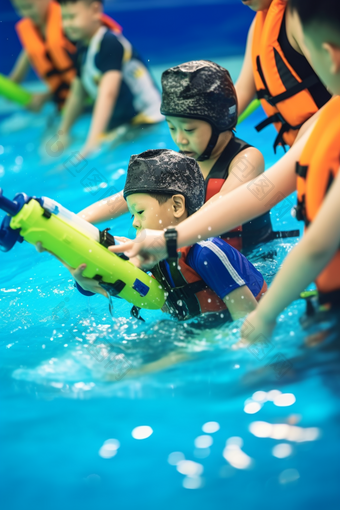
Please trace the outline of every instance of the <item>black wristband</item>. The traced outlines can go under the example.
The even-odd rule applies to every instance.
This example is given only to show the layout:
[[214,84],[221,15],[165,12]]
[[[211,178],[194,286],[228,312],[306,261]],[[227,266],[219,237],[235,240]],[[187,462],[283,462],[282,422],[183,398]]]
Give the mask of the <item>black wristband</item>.
[[177,250],[177,240],[178,234],[177,230],[173,227],[169,227],[171,228],[166,229],[164,233],[164,236],[166,241],[166,245],[168,256],[168,258],[176,258],[178,257]]

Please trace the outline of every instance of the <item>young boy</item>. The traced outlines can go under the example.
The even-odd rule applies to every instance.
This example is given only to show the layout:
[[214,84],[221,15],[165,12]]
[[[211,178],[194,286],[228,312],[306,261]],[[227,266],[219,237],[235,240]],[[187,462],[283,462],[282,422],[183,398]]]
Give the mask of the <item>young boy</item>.
[[[256,149],[234,135],[233,131],[237,123],[237,101],[235,89],[228,71],[217,64],[207,61],[192,61],[167,70],[162,74],[162,96],[161,113],[166,116],[171,135],[180,152],[197,160],[205,180],[205,202],[210,203],[216,199],[219,193],[227,193],[264,172],[264,162],[262,154]],[[245,250],[257,244],[281,237],[298,234],[298,232],[273,232],[269,212],[256,219],[220,236],[238,250]],[[110,219],[126,211],[126,206],[123,202],[123,198],[116,195],[110,199],[97,203],[78,214],[91,222],[107,219],[107,212]],[[116,206],[112,215],[112,204]]]
[[[130,158],[124,195],[133,218],[133,225],[138,234],[147,228],[155,228],[160,226],[165,229],[169,253],[167,259],[154,266],[151,271],[168,295],[165,310],[179,320],[186,320],[204,313],[215,313],[218,319],[239,318],[255,308],[257,301],[265,291],[267,286],[262,276],[250,262],[236,250],[219,238],[212,238],[207,241],[177,251],[173,246],[172,236],[174,232],[174,228],[204,204],[204,179],[195,160],[169,150],[148,150]],[[80,286],[88,294],[92,291],[107,295],[96,281],[81,277],[84,265],[76,270],[70,270]]]
[[77,42],[77,76],[73,82],[70,95],[66,104],[63,118],[60,127],[66,140],[73,124],[82,110],[86,96],[90,96],[95,102],[90,130],[84,147],[81,151],[83,158],[94,149],[100,141],[101,135],[125,123],[137,124],[149,124],[160,122],[163,118],[159,111],[160,95],[148,70],[130,43],[120,34],[107,16],[103,19],[103,0],[58,0],[61,5],[63,24],[64,29],[69,38]]
[[38,113],[47,100],[52,99],[60,111],[64,104],[72,82],[76,74],[74,63],[75,46],[66,38],[62,30],[61,10],[59,5],[55,2],[50,0],[12,0],[13,5],[22,18],[16,25],[16,29],[23,48],[9,77],[16,83],[22,83],[31,66],[48,87],[49,91],[45,93],[35,93],[27,108]]
[[309,56],[303,43],[302,33],[298,24],[287,7],[287,0],[241,0],[245,4],[257,13],[249,31],[246,51],[242,70],[236,85],[240,115],[256,95],[259,98],[268,118],[255,127],[259,131],[273,122],[279,134],[274,143],[274,151],[279,144],[292,146],[302,125],[330,100],[331,96],[311,66]]
[[[340,189],[340,128],[340,99],[337,95],[324,108],[314,128],[307,131],[299,141],[273,168],[266,173],[273,189],[267,193],[267,200],[276,203],[285,199],[294,189],[298,190],[297,217],[305,222],[306,234],[296,248],[289,254],[266,296],[256,310],[248,318],[242,330],[242,337],[251,341],[269,337],[282,310],[292,302],[315,279],[319,293],[319,303],[337,311],[340,303],[340,231],[339,227],[340,205],[339,199]],[[338,0],[290,0],[292,14],[302,23],[305,43],[316,71],[331,93],[340,95],[340,14]],[[211,206],[207,212],[209,219],[199,211],[177,227],[178,246],[184,246],[219,232],[264,211],[267,205],[254,194],[255,179],[250,185],[241,187]],[[126,255],[138,262],[140,266],[147,268],[166,256],[166,244],[163,232],[149,230],[144,232],[144,240],[136,243],[129,241],[118,247],[112,247],[111,250],[118,253],[124,251]],[[247,207],[243,211],[235,209],[241,200],[247,200]]]

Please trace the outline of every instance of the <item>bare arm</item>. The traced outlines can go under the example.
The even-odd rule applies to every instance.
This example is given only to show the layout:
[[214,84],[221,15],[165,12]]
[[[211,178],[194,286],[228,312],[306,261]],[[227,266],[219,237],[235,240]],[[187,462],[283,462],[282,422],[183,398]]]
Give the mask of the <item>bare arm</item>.
[[68,135],[69,132],[74,123],[82,112],[86,95],[85,91],[81,82],[77,76],[72,83],[71,89],[66,102],[64,109],[64,113],[60,127],[60,131],[62,131],[64,135]]
[[255,19],[254,19],[248,33],[247,43],[245,55],[241,72],[239,77],[235,85],[236,90],[238,99],[238,114],[241,115],[249,104],[254,99],[256,92],[254,77],[253,73],[252,58],[252,48]]
[[316,218],[308,229],[302,240],[286,258],[281,269],[274,280],[269,290],[260,303],[257,310],[260,318],[267,322],[275,321],[278,315],[294,300],[298,298],[300,294],[310,283],[314,281],[331,260],[339,248],[340,240],[340,229],[339,225],[340,209],[340,172],[328,193],[326,198]]
[[94,204],[79,212],[78,215],[80,216],[90,223],[95,224],[114,219],[128,212],[127,204],[123,196],[123,192],[122,191],[112,196],[105,199],[101,200]]
[[257,302],[255,298],[249,288],[245,285],[236,289],[226,296],[223,300],[227,307],[233,320],[239,319],[247,315],[256,308]]
[[92,118],[91,126],[85,146],[84,152],[90,151],[97,146],[100,140],[100,136],[104,134],[106,130],[113,112],[120,88],[122,77],[122,73],[119,71],[108,71],[103,76],[101,80]]
[[23,49],[19,55],[11,72],[9,76],[10,79],[14,82],[18,84],[20,84],[25,78],[30,68],[30,62],[27,54],[25,50]]

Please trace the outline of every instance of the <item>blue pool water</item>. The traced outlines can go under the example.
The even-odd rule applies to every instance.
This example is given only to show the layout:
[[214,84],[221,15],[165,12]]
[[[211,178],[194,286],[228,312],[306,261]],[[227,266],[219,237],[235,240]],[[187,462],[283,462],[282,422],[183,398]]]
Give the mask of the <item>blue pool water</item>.
[[[304,308],[303,302],[295,302],[281,316],[272,342],[260,351],[248,350],[233,351],[231,347],[238,338],[241,321],[219,329],[198,331],[174,322],[159,312],[143,312],[144,324],[129,317],[130,306],[123,302],[116,302],[113,317],[109,314],[106,300],[100,297],[86,298],[74,290],[72,280],[64,268],[47,254],[38,254],[29,244],[21,244],[6,254],[0,253],[0,386],[1,423],[0,502],[4,510],[104,509],[227,509],[259,508],[263,510],[339,508],[339,419],[340,363],[338,347],[329,340],[313,348],[305,346],[305,337],[298,320]],[[74,212],[123,187],[129,155],[151,148],[174,147],[165,124],[150,128],[139,137],[95,157],[79,172],[72,171],[70,159],[80,147],[89,119],[83,118],[76,127],[74,143],[68,150],[60,148],[58,159],[45,144],[38,155],[39,140],[44,134],[51,143],[56,128],[46,131],[46,119],[51,113],[48,109],[37,117],[16,110],[2,102],[0,106],[0,186],[10,198],[19,190],[31,195],[52,197]],[[296,241],[276,241],[253,252],[250,258],[270,282]],[[238,129],[238,134],[264,151],[268,168],[274,161],[271,144],[274,132],[257,135],[252,126],[261,115],[260,111]],[[271,211],[274,228],[297,228],[297,222],[290,216],[293,199]],[[132,235],[129,216],[125,216],[110,224],[115,234]],[[236,77],[239,67],[239,60],[224,62]],[[158,78],[161,67],[153,69]]]

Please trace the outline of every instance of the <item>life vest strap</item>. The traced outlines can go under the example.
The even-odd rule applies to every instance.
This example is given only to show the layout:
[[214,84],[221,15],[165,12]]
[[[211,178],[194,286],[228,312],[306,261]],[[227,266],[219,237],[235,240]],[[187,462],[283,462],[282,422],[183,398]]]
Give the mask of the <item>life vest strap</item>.
[[303,196],[302,200],[298,200],[297,206],[295,206],[295,216],[298,222],[299,221],[305,221],[305,202],[304,198],[306,198]]
[[284,121],[282,124],[281,128],[274,142],[273,149],[274,147],[274,152],[276,155],[276,150],[279,144],[280,145],[282,146],[285,152],[286,152],[286,143],[284,140],[283,135],[291,130],[297,130],[301,128],[303,124],[304,123],[298,124],[300,125],[294,126],[290,125],[288,122]]
[[209,289],[208,285],[202,280],[190,283],[187,283],[178,267],[178,258],[176,259],[167,259],[172,277],[176,286],[172,287],[168,279],[168,273],[165,265],[165,261],[161,261],[152,271],[155,277],[167,292],[166,302],[168,303],[170,309],[170,313],[179,320],[185,320],[198,315],[201,313],[200,304],[196,296],[198,292]]
[[307,174],[308,170],[308,165],[302,165],[298,162],[296,163],[295,174],[304,179],[306,179]]
[[270,95],[268,89],[261,89],[257,91],[257,96],[259,100],[263,99],[268,102],[271,106],[275,106],[279,103],[288,99],[296,95],[304,90],[308,89],[314,85],[316,85],[319,81],[316,75],[312,75],[293,86],[284,92],[279,94],[275,96]]
[[268,126],[273,123],[280,122],[282,122],[282,116],[278,113],[275,114],[265,119],[257,125],[255,127],[256,131],[259,132]]
[[131,309],[130,311],[130,315],[140,321],[145,322],[145,321],[141,315],[140,314],[141,308],[134,305]]

